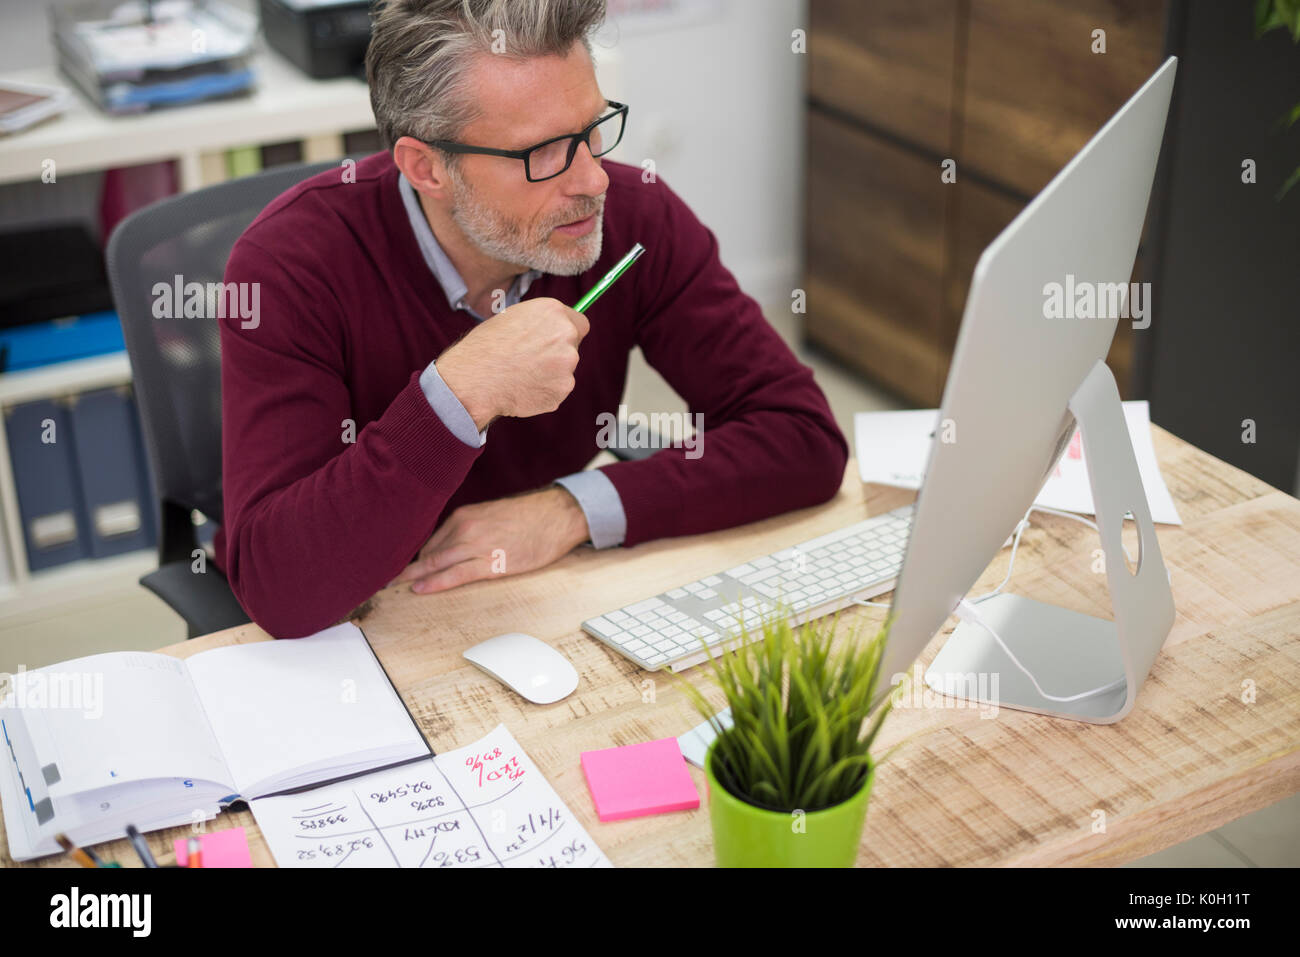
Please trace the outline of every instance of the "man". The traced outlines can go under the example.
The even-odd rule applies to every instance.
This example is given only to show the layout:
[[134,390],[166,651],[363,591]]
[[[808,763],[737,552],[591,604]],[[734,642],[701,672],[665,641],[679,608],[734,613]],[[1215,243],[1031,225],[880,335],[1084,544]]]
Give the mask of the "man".
[[[615,144],[626,112],[600,95],[588,39],[604,18],[604,0],[392,0],[377,13],[366,63],[377,125],[392,150],[311,179],[275,200],[244,233],[231,254],[225,281],[260,284],[258,321],[226,320],[222,327],[225,528],[216,545],[232,588],[252,618],[277,638],[306,635],[338,621],[394,578],[423,593],[545,566],[584,542],[602,548],[719,529],[825,501],[839,489],[848,449],[817,386],[719,261],[716,238],[667,186],[633,167],[596,158]],[[582,471],[598,451],[600,423],[621,401],[630,351],[636,346],[704,420],[703,455],[668,447],[643,460]],[[569,307],[639,240],[648,251],[584,316]],[[718,155],[719,174],[744,157],[739,145],[735,157]]]

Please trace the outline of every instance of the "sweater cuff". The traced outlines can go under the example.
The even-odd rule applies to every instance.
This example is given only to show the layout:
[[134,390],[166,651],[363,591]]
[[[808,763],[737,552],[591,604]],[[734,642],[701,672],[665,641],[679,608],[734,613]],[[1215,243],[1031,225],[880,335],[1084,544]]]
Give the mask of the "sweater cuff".
[[483,453],[481,447],[471,447],[459,439],[438,416],[430,405],[420,384],[420,373],[412,373],[407,385],[394,399],[382,417],[370,427],[379,426],[392,453],[402,465],[427,485],[434,488],[459,487],[473,462]]
[[599,549],[621,545],[626,535],[626,518],[618,491],[606,475],[598,470],[588,470],[557,479],[555,483],[566,489],[574,498],[585,515],[592,546]]
[[457,438],[472,448],[480,448],[485,444],[486,438],[485,430],[476,430],[474,422],[460,400],[442,378],[436,369],[435,362],[431,361],[420,376],[419,383],[427,401],[444,424]]

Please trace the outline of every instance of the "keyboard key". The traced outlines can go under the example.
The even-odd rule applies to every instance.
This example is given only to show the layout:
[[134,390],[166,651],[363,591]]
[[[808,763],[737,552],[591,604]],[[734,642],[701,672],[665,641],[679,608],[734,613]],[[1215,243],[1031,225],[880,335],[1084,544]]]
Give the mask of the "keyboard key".
[[626,607],[622,610],[632,616],[639,616],[643,613],[652,609],[660,607],[665,604],[662,600],[656,597],[653,597]]
[[587,622],[588,627],[601,636],[607,638],[611,638],[622,630],[617,626],[603,617],[596,617]]
[[746,585],[753,585],[772,578],[781,574],[781,569],[774,565],[769,565],[768,567],[757,570],[753,573],[744,577],[742,580]]

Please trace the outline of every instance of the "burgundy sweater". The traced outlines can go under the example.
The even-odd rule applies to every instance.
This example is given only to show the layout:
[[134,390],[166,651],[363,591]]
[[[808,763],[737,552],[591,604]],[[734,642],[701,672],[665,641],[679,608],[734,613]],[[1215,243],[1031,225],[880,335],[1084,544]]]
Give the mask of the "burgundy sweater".
[[[641,169],[609,161],[602,252],[594,268],[577,277],[541,276],[523,298],[550,297],[572,304],[638,240],[648,251],[590,310],[573,392],[551,414],[495,420],[481,449],[468,446],[450,432],[431,408],[417,380],[426,365],[477,323],[467,312],[454,310],[423,259],[404,209],[391,156],[385,152],[360,161],[350,184],[336,170],[317,175],[272,201],[237,241],[227,266],[225,281],[260,283],[258,325],[244,330],[240,317],[221,320],[224,496],[224,524],[215,541],[219,564],[249,616],[274,637],[302,637],[339,621],[396,576],[455,507],[535,489],[582,468],[596,455],[601,413],[617,412],[634,346],[703,419],[703,454],[691,459],[683,448],[662,449],[647,459],[603,466],[621,499],[627,523],[624,547],[661,537],[707,532],[825,501],[838,491],[848,448],[809,369],[797,360],[719,260],[717,238],[663,182],[642,183]],[[355,423],[355,442],[346,442],[347,419]]]

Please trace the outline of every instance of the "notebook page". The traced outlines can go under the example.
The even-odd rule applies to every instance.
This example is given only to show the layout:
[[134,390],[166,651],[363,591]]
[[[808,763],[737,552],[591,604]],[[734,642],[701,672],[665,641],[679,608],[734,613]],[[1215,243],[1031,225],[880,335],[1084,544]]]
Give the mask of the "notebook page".
[[275,859],[281,867],[477,868],[482,867],[612,867],[611,863],[503,724],[473,744],[428,760],[296,794],[252,800],[249,806]]
[[209,650],[190,657],[186,663],[198,695],[229,766],[235,787],[246,798],[273,791],[298,769],[324,764],[355,769],[369,761],[387,763],[428,753],[429,748],[375,658],[360,630],[349,622],[307,637],[242,644]]
[[230,786],[230,775],[182,662],[168,655],[122,651],[90,656],[14,675],[13,689],[0,709],[1,718],[18,709],[30,743],[30,752],[40,771],[23,769],[25,777],[39,779],[54,800],[84,791],[151,779],[199,779]]

